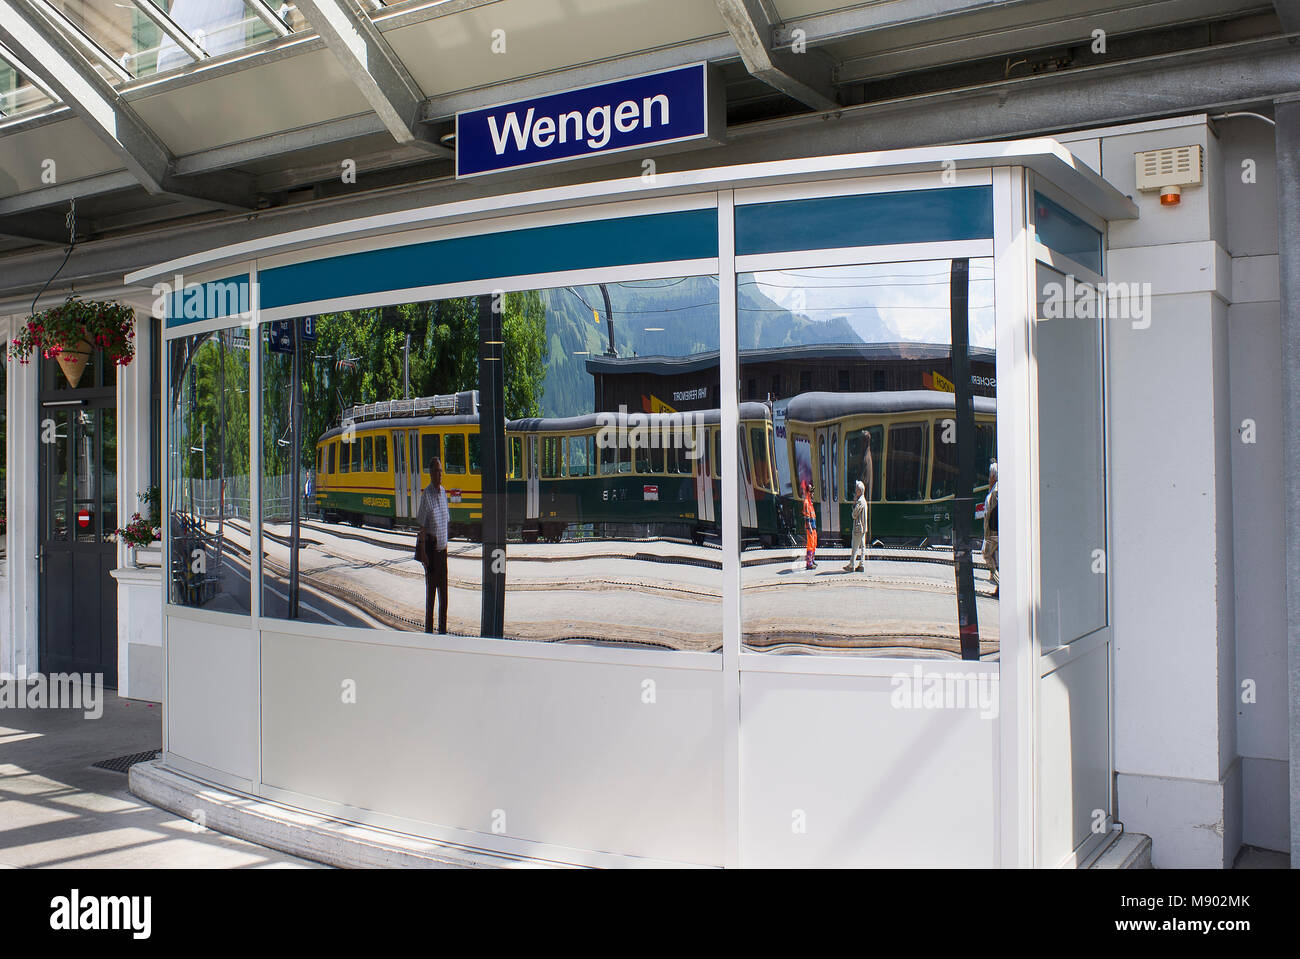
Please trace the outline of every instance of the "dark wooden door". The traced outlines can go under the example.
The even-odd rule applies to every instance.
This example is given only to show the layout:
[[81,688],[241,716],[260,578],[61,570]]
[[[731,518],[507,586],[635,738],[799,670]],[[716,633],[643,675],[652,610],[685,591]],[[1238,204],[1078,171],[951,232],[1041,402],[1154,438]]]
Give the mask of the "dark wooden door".
[[113,375],[96,362],[82,376],[89,382],[73,390],[53,361],[46,361],[43,368],[38,441],[40,452],[39,643],[42,672],[101,672],[106,687],[117,688],[117,586],[110,574],[116,563],[118,430]]

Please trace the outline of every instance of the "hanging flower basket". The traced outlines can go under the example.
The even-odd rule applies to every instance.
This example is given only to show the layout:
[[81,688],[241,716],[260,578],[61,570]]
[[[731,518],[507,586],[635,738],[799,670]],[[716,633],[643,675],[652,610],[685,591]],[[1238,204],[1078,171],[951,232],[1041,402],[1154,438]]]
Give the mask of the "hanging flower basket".
[[57,360],[71,387],[76,387],[95,349],[101,350],[107,360],[124,367],[134,359],[134,335],[135,317],[132,307],[109,302],[83,300],[74,295],[62,303],[33,315],[9,346],[9,356],[25,364],[29,362],[33,352],[38,350],[43,357]]

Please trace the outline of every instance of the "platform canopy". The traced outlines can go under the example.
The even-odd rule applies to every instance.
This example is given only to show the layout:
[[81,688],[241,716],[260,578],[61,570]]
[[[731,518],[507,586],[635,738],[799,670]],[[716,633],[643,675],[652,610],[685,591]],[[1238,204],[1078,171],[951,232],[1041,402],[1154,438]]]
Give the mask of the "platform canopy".
[[[1131,113],[1147,116],[1178,108],[1161,90],[1188,86],[1178,70],[1190,65],[1213,74],[1215,62],[1240,82],[1242,64],[1267,75],[1269,50],[1254,46],[1300,28],[1294,0],[1170,0],[1156,4],[1119,0],[1078,0],[1064,16],[1056,0],[873,0],[445,0],[68,0],[0,0],[0,253],[69,242],[69,201],[78,201],[74,232],[79,240],[121,235],[151,224],[281,206],[451,176],[456,112],[693,63],[708,62],[723,78],[728,133],[777,118],[908,99],[938,91],[1042,80],[1050,73],[1110,70],[1118,64],[1164,60],[1148,80],[1132,84]],[[1041,104],[1019,134],[1051,131],[1053,110]],[[361,177],[353,184],[339,177],[343,161],[354,161]],[[918,131],[915,143],[938,141]]]

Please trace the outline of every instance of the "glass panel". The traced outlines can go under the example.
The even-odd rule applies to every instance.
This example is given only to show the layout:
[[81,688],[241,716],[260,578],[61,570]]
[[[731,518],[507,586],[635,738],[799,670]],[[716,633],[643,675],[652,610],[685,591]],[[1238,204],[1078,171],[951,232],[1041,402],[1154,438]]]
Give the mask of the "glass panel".
[[925,499],[925,480],[927,449],[924,428],[918,424],[890,426],[886,459],[887,471],[885,492],[886,500],[898,502],[919,501]]
[[435,433],[426,433],[422,438],[422,448],[421,469],[424,474],[430,474],[430,465],[434,459],[441,459],[440,446],[442,435]]
[[[202,49],[214,57],[273,39],[276,34],[241,0],[161,0],[153,0],[155,5],[167,12],[183,31]],[[171,38],[164,35],[160,39],[156,54],[156,70],[160,72],[184,66],[193,61]],[[281,5],[273,1],[269,4],[274,11]]]
[[1034,227],[1037,240],[1049,248],[1068,257],[1097,274],[1102,273],[1102,233],[1040,192],[1035,192],[1035,208]]
[[68,538],[68,509],[67,502],[70,483],[71,460],[69,456],[69,438],[71,434],[71,414],[66,411],[56,411],[42,410],[42,442],[50,453],[46,492],[48,507],[48,527],[45,533],[46,539],[61,540]]
[[508,476],[512,479],[523,479],[523,463],[522,442],[519,437],[511,437],[507,446],[510,463]]
[[1105,491],[1106,475],[1103,428],[1102,323],[1098,293],[1091,284],[1037,264],[1038,318],[1036,325],[1036,347],[1039,382],[1051,386],[1039,390],[1038,404],[1041,604],[1036,620],[1043,649],[1056,648],[1107,625],[1107,588]]
[[[170,368],[168,442],[168,531],[172,564],[169,595],[172,603],[226,612],[249,613],[250,500],[249,475],[249,341],[247,329],[236,327],[172,340],[169,344]],[[272,500],[278,491],[269,490]]]
[[118,460],[117,437],[117,410],[112,408],[100,409],[100,438],[101,446],[99,484],[100,507],[99,528],[102,541],[111,542],[116,540],[115,532],[118,527],[117,486],[117,464]]
[[153,72],[156,62],[158,38],[161,31],[128,0],[48,0],[48,2],[110,58],[134,77]]
[[[742,615],[745,647],[758,651],[995,659],[999,645],[995,571],[981,557],[983,507],[993,446],[996,379],[992,260],[975,259],[796,268],[738,275],[738,335],[741,352],[740,382],[767,386],[762,401],[741,403],[741,424],[748,429],[750,474],[742,480]],[[954,316],[966,345],[964,357],[954,355]],[[959,395],[956,368],[966,371]]]
[[373,453],[374,445],[374,437],[370,436],[366,436],[362,441],[362,470],[365,472],[371,472],[374,468],[374,457]]
[[465,439],[463,434],[447,434],[445,442],[445,450],[446,454],[444,468],[445,472],[451,474],[464,474],[466,470],[465,449]]
[[988,185],[875,193],[736,205],[735,214],[737,255],[878,245],[979,239],[992,237],[993,217],[992,189]]
[[[314,320],[315,339],[299,343],[301,462],[312,463],[315,449],[333,450],[348,426],[363,452],[371,441],[376,471],[318,476],[312,515],[295,518],[288,498],[268,495],[263,519],[264,587],[268,615],[347,625],[419,630],[437,627],[444,596],[448,633],[476,636],[482,632],[486,605],[501,597],[505,620],[488,634],[510,639],[700,650],[718,650],[721,631],[720,483],[709,476],[704,444],[718,422],[718,283],[712,276],[509,293],[499,298],[504,390],[492,405],[502,419],[505,459],[494,478],[486,471],[493,447],[481,431],[479,302],[472,297],[324,314]],[[261,429],[266,491],[293,488],[289,456],[294,413],[293,353],[272,353],[264,336]],[[483,538],[491,520],[504,522],[509,589],[496,577],[483,581]],[[435,545],[424,568],[415,558],[416,529],[422,525]],[[649,471],[668,459],[677,467],[672,476]],[[656,370],[651,387],[641,372],[647,363]],[[442,473],[421,472],[439,459]]]
[[0,117],[8,117],[25,110],[34,110],[50,105],[53,101],[10,63],[0,59]]

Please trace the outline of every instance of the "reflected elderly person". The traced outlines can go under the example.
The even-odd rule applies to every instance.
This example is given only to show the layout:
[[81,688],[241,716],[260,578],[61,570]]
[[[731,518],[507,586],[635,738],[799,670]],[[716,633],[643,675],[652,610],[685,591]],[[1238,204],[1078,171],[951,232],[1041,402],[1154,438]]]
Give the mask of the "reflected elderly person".
[[[854,571],[855,567],[857,571],[864,571],[865,567],[867,532],[867,506],[864,483],[859,479],[855,484],[855,498],[852,513],[853,520],[850,563],[843,568],[848,572]],[[861,559],[858,559],[859,549],[861,553]]]
[[982,552],[984,560],[990,571],[990,577],[994,585],[993,596],[998,596],[1000,588],[1000,580],[998,566],[998,486],[997,482],[998,470],[996,460],[990,464],[989,477],[989,491],[984,502],[984,538]]
[[448,595],[447,555],[449,512],[446,494],[441,486],[442,466],[440,459],[435,457],[429,462],[430,482],[423,490],[417,515],[418,538],[424,546],[422,551],[426,583],[426,604],[425,633],[432,633],[432,618],[435,593],[439,600],[438,634],[446,634]]

